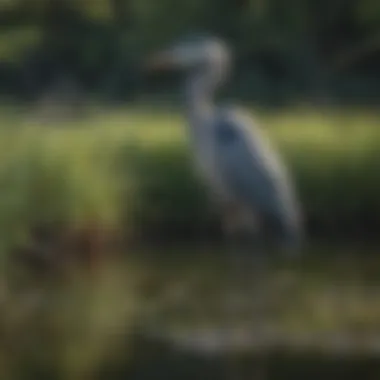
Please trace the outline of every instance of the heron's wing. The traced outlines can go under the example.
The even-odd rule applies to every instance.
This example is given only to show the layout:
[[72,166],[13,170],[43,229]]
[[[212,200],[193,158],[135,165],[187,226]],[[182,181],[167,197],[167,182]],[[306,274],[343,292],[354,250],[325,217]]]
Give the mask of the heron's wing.
[[227,186],[235,197],[254,210],[285,227],[295,224],[298,217],[298,207],[288,173],[283,163],[257,128],[247,119],[242,119],[231,114],[218,117],[214,128],[218,165]]

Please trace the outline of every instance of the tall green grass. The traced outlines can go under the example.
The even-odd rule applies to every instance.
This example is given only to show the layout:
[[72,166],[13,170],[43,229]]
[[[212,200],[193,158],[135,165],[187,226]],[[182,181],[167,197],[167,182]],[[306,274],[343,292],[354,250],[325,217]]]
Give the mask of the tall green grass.
[[[52,235],[58,230],[75,229],[90,224],[116,230],[131,239],[151,240],[157,238],[208,238],[217,227],[218,220],[205,190],[194,173],[182,118],[177,113],[133,109],[118,113],[95,115],[85,121],[63,125],[40,125],[15,116],[3,118],[3,124],[0,128],[0,258],[6,262],[18,248],[27,248],[35,243],[34,230],[50,225]],[[0,314],[0,379],[42,378],[75,380],[95,379],[99,371],[107,365],[125,368],[132,357],[130,350],[132,330],[137,328],[145,315],[141,284],[150,277],[148,272],[134,267],[131,257],[127,263],[110,263],[93,282],[87,283],[80,275],[68,284],[58,286],[54,275],[50,277],[29,276],[13,267],[3,266],[12,281],[7,284],[0,274],[0,307],[7,312]],[[380,226],[380,140],[379,119],[372,115],[327,113],[323,114],[294,112],[275,115],[260,114],[259,120],[291,168],[303,203],[310,232],[334,235],[371,230],[376,233]],[[329,297],[314,291],[314,282],[323,283],[327,271],[323,267],[321,279],[302,267],[305,279],[298,288],[304,296],[305,308],[291,304],[291,313],[284,315],[276,314],[290,330],[297,331],[305,325],[311,329],[330,328],[331,324],[342,324],[342,316],[332,318]],[[345,322],[355,324],[359,319],[365,327],[376,327],[377,308],[372,299],[360,294],[357,299],[367,304],[350,305],[354,312],[344,311]],[[187,271],[168,265],[157,279],[197,277],[202,269],[211,268],[214,275],[216,266],[204,264],[190,269],[190,264],[178,259]],[[151,256],[148,260],[155,269],[165,265],[160,257],[156,264]],[[11,287],[8,297],[2,300],[3,282]],[[153,273],[153,288],[160,288],[159,280],[155,282]],[[335,272],[330,277],[342,279],[341,273]],[[210,282],[211,272],[204,275]],[[225,284],[223,273],[220,282]],[[314,271],[318,265],[311,263]]]
[[128,270],[108,261],[108,265],[104,266],[101,275],[97,276],[95,281],[86,282],[82,272],[77,272],[68,283],[58,285],[47,281],[23,283],[19,281],[18,288],[12,290],[2,306],[2,312],[0,318],[0,378],[6,380],[27,379],[88,380],[97,378],[98,371],[105,365],[117,360],[126,365],[131,356],[130,337],[133,333],[140,310],[140,296],[136,289],[138,273],[129,262]]
[[[0,235],[3,252],[27,243],[33,228],[43,225],[54,225],[72,228],[94,222],[101,226],[115,228],[130,238],[138,237],[148,240],[154,238],[205,237],[217,228],[217,219],[206,192],[193,170],[182,117],[174,112],[162,112],[136,109],[112,114],[100,114],[75,124],[54,126],[34,124],[15,118],[4,124],[0,130]],[[274,115],[260,115],[259,121],[291,168],[305,211],[311,233],[328,233],[333,234],[372,231],[377,231],[380,226],[380,121],[375,115],[327,113],[322,114],[294,112]]]

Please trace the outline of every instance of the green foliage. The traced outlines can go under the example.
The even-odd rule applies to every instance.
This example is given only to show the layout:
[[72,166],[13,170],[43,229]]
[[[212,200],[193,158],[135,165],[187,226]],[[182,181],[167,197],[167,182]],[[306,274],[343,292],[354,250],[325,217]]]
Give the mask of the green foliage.
[[31,49],[36,47],[40,42],[41,38],[41,34],[39,30],[35,27],[25,27],[20,29],[12,30],[8,31],[0,35],[0,59],[3,61],[12,61],[18,63],[22,59],[25,52]]
[[[309,0],[305,1],[295,0],[284,2],[269,0],[246,1],[244,6],[233,0],[212,0],[208,1],[182,0],[180,11],[175,0],[102,0],[84,1],[62,0],[58,1],[36,0],[29,1],[5,1],[6,16],[0,17],[0,55],[4,61],[12,62],[12,68],[17,68],[17,75],[10,79],[10,68],[0,68],[0,75],[5,85],[16,88],[20,97],[25,92],[38,94],[45,82],[44,72],[59,67],[60,72],[69,71],[89,91],[111,96],[131,95],[136,89],[139,63],[146,53],[166,44],[181,35],[191,32],[209,32],[220,36],[228,41],[236,53],[238,70],[242,76],[242,82],[248,81],[251,76],[260,77],[260,87],[249,87],[245,92],[253,98],[262,100],[261,93],[270,93],[266,103],[274,104],[277,91],[282,100],[307,96],[317,97],[329,95],[339,97],[344,93],[340,81],[349,84],[359,78],[363,86],[353,89],[356,98],[364,97],[366,102],[379,86],[374,85],[378,63],[379,6],[377,0],[332,1]],[[348,55],[350,59],[344,61],[345,77],[335,66],[336,54],[339,59]],[[2,93],[9,95],[14,93],[4,86]],[[372,69],[362,67],[362,63]],[[328,75],[334,69],[334,75]]]
[[357,17],[359,21],[362,25],[368,26],[380,32],[379,24],[380,16],[380,3],[370,0],[363,0],[357,3]]
[[375,194],[378,188],[380,181],[376,168],[380,158],[378,146],[380,134],[377,129],[375,119],[342,118],[336,117],[329,120],[322,118],[317,119],[312,122],[304,121],[305,129],[301,130],[300,120],[296,122],[294,126],[284,129],[288,143],[283,146],[284,152],[292,166],[307,212],[308,218],[314,223],[336,233],[355,230],[355,227],[363,230],[367,229],[374,231],[380,221],[372,211],[379,207]]
[[[214,210],[205,190],[194,172],[190,156],[178,118],[163,114],[131,112],[127,114],[104,118],[77,125],[73,128],[51,129],[47,127],[23,126],[16,131],[5,128],[1,130],[2,159],[0,169],[1,240],[9,249],[27,243],[30,232],[37,226],[51,224],[69,227],[78,226],[91,222],[106,226],[122,226],[125,234],[146,239],[156,237],[176,238],[188,236],[200,237],[218,225]],[[322,231],[337,234],[347,231],[374,230],[380,226],[380,205],[378,196],[380,183],[378,167],[380,138],[376,118],[368,116],[342,117],[338,115],[322,116],[298,113],[280,116],[263,117],[263,123],[293,171],[312,232]]]
[[[79,145],[74,134],[66,136],[58,131],[50,133],[39,129],[27,127],[18,131],[19,135],[15,137],[12,132],[3,131],[2,144],[4,148],[2,165],[0,171],[1,195],[1,239],[6,246],[14,248],[27,245],[30,234],[35,227],[57,225],[63,228],[80,226],[89,221],[96,220],[101,221],[105,226],[114,225],[117,220],[116,216],[117,202],[117,191],[114,187],[115,183],[109,176],[103,162],[96,158],[95,143],[92,147],[94,152],[87,148],[83,139]],[[8,145],[11,141],[15,145]]]
[[59,286],[48,281],[38,281],[38,287],[32,281],[22,282],[18,276],[18,289],[11,291],[2,306],[4,311],[0,319],[0,331],[2,338],[0,344],[0,374],[2,379],[6,380],[35,378],[75,380],[86,379],[95,379],[99,370],[107,363],[112,362],[116,358],[127,365],[130,355],[130,337],[136,324],[136,317],[140,310],[140,305],[136,289],[136,274],[131,263],[126,269],[108,262],[103,268],[102,275],[97,277],[95,281],[89,283],[79,276],[71,278],[71,282]]

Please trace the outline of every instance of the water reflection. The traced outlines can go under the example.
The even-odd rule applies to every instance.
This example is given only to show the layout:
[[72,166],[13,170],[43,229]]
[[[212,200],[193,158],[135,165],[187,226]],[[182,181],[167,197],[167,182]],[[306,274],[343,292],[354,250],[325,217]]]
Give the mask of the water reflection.
[[65,286],[58,286],[48,279],[33,282],[24,280],[24,287],[18,288],[4,305],[1,324],[0,358],[8,369],[8,375],[0,377],[6,379],[31,378],[32,373],[50,373],[46,378],[83,379],[101,379],[191,378],[280,379],[328,376],[332,378],[379,379],[380,337],[380,280],[379,276],[380,260],[374,255],[359,255],[344,248],[332,255],[316,250],[298,261],[289,262],[273,259],[260,280],[254,277],[239,283],[239,276],[233,277],[223,250],[174,248],[161,252],[156,249],[125,254],[106,265],[98,277],[87,280],[79,273],[74,273]]

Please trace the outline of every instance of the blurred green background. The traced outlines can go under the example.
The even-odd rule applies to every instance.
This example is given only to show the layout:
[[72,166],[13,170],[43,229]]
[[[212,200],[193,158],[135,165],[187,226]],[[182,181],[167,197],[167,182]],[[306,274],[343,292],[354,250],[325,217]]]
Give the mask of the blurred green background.
[[[380,8],[377,0],[288,0],[211,0],[207,1],[189,0],[163,0],[159,2],[152,0],[3,0],[0,4],[0,65],[1,92],[5,97],[34,98],[58,81],[74,81],[81,91],[90,92],[95,96],[113,100],[136,98],[144,92],[144,85],[139,77],[139,62],[146,52],[157,48],[180,34],[199,32],[206,32],[218,35],[230,43],[236,55],[237,70],[228,91],[265,105],[288,105],[294,101],[329,102],[350,104],[375,105],[379,98],[379,82]],[[170,84],[170,78],[158,80],[157,86]]]
[[[377,107],[380,97],[380,3],[376,0],[176,0],[0,0],[0,380],[58,379],[67,380],[178,378],[245,379],[378,379],[380,375],[379,347],[380,335],[379,233],[380,229],[380,116]],[[233,293],[238,279],[231,277],[228,246],[220,229],[218,217],[202,184],[194,172],[179,103],[178,74],[148,75],[140,69],[144,57],[184,33],[213,33],[225,39],[233,49],[236,69],[220,96],[244,106],[272,140],[293,173],[304,210],[308,240],[302,258],[289,262],[272,256],[263,279],[252,278],[239,290],[245,307],[226,306],[229,292]],[[265,302],[263,311],[253,304],[257,288]]]

